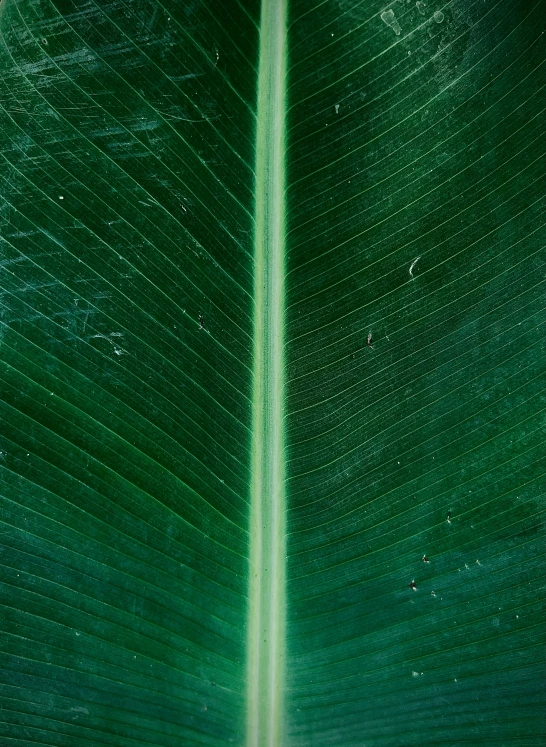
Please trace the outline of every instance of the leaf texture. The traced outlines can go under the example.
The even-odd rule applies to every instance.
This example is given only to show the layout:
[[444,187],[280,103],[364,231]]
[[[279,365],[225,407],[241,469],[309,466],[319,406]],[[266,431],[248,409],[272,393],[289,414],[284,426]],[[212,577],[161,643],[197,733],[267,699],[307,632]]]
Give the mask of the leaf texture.
[[545,6],[541,3],[393,3],[388,10],[370,3],[323,3],[310,11],[306,3],[293,2],[290,99],[288,282],[289,417],[289,564],[290,728],[294,744],[390,746],[413,745],[544,744],[539,682],[545,673],[537,651],[543,644],[542,598],[544,479],[544,35]]
[[[25,747],[134,747],[226,744],[277,747],[544,746],[544,719],[544,367],[545,0],[395,0],[290,0],[284,20],[277,0],[103,0],[5,0],[0,7],[0,283],[2,296],[0,494],[0,743]],[[271,234],[272,214],[280,228],[274,272]],[[280,475],[281,497],[271,503],[274,482],[256,478]],[[287,88],[276,104],[268,80]]]

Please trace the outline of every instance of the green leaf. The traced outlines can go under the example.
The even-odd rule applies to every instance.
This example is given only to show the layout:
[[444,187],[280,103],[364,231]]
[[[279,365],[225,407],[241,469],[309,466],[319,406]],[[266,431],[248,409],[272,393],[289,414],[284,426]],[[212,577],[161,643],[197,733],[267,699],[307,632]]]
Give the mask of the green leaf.
[[1,442],[0,447],[0,744],[28,747],[169,747],[231,744],[250,747],[543,746],[546,742],[544,723],[544,364],[545,0],[394,0],[221,0],[5,0],[0,7]]

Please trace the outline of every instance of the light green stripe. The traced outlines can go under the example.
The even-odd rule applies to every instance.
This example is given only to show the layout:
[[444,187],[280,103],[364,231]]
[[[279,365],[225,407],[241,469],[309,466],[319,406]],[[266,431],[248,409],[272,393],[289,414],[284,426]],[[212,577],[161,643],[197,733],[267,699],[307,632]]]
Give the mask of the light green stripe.
[[283,416],[284,412],[284,376],[283,343],[284,330],[285,144],[286,0],[262,0],[260,39],[256,147],[255,270],[255,304],[251,518],[247,747],[276,747],[282,743],[283,719],[283,692],[285,649],[285,533],[284,456]]

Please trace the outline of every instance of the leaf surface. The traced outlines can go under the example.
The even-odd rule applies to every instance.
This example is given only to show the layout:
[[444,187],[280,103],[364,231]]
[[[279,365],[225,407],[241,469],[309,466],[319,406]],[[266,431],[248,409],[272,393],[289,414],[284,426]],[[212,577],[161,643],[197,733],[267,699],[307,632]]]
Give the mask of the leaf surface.
[[232,0],[224,2],[159,0],[4,0],[0,9],[1,440],[0,579],[0,742],[62,747],[220,745],[380,747],[545,744],[544,712],[544,283],[545,1],[374,2],[365,0]]

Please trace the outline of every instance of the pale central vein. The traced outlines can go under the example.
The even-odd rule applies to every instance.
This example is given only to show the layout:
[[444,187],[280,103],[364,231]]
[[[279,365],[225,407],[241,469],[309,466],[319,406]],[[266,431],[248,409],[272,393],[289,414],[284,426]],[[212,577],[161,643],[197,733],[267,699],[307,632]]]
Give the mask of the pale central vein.
[[283,717],[283,688],[285,648],[285,520],[283,416],[284,412],[284,372],[283,349],[284,334],[285,218],[284,190],[285,184],[286,50],[286,0],[262,0],[257,108],[256,155],[255,253],[255,293],[252,452],[249,636],[248,641],[247,747],[277,747],[282,743]]

